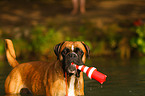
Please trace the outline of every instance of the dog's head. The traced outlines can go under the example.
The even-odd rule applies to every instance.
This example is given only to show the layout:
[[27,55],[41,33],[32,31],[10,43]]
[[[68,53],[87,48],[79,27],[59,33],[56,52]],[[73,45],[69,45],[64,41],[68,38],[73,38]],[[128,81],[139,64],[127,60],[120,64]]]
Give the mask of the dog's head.
[[80,65],[85,64],[86,58],[87,57],[89,56],[89,52],[90,50],[88,46],[83,42],[78,41],[74,42],[70,41],[66,41],[58,44],[54,47],[54,51],[57,57],[57,59],[61,61],[62,62],[62,66],[65,73],[66,72],[69,74],[76,74],[77,72],[77,70],[75,66],[70,64],[72,63],[72,62],[78,65]]

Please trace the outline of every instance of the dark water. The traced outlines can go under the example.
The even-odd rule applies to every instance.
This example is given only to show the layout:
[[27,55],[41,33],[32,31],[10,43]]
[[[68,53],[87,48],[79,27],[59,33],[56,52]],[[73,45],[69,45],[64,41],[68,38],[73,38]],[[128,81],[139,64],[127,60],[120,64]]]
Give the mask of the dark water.
[[[111,58],[93,58],[89,60],[87,60],[86,65],[91,66],[89,67],[93,66],[97,68],[98,70],[99,71],[107,75],[107,81],[102,85],[97,82],[98,81],[92,80],[90,80],[84,73],[85,83],[85,96],[145,96],[145,58],[136,58],[128,60],[123,60]],[[5,95],[4,90],[4,82],[6,77],[11,70],[11,67],[7,64],[9,63],[0,62],[0,96],[4,96]]]

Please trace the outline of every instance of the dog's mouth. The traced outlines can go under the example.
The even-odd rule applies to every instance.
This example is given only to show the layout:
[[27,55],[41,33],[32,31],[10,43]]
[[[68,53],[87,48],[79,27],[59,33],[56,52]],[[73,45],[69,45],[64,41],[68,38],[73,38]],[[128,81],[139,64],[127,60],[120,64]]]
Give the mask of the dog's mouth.
[[63,67],[65,68],[63,68],[65,73],[66,72],[69,74],[76,74],[77,73],[77,69],[76,69],[75,65],[70,64],[72,63],[72,59],[67,59],[67,61],[66,59]]
[[67,72],[70,74],[76,74],[77,73],[77,69],[76,69],[75,65],[71,65],[67,68]]
[[[79,73],[75,65],[71,63],[79,64],[80,63],[76,60],[72,59],[68,59],[65,61],[64,72],[67,72],[68,75],[74,75],[78,76],[79,77],[79,74],[77,73]],[[77,74],[78,74],[78,75],[77,75]]]
[[[67,63],[65,63],[65,67],[64,70],[65,72],[67,72],[68,75],[76,75],[78,77],[80,76],[80,71],[76,67],[74,64],[80,65],[81,64],[82,65],[82,63],[81,62],[79,62],[77,60],[75,61],[75,60],[66,60]],[[75,63],[73,64],[73,63]]]
[[64,72],[68,72],[66,73],[70,75],[76,74],[75,75],[79,73],[81,73],[77,71],[79,70],[77,70],[75,65],[72,65],[72,63],[78,64],[78,65],[82,64],[82,62],[81,55],[80,57],[77,53],[73,52],[70,52],[65,55],[63,55],[64,59],[63,57],[63,66]]

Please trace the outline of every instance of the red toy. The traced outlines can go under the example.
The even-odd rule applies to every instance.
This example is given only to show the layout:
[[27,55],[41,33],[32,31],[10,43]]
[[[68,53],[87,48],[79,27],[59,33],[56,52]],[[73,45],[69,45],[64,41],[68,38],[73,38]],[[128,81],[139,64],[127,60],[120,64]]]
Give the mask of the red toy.
[[89,78],[92,79],[92,78],[96,80],[102,84],[104,84],[102,83],[106,81],[106,78],[107,76],[98,71],[97,70],[95,67],[90,67],[90,68],[86,66],[83,65],[79,66],[73,63],[70,64],[77,66],[76,67],[77,69],[82,71],[82,72],[86,73]]

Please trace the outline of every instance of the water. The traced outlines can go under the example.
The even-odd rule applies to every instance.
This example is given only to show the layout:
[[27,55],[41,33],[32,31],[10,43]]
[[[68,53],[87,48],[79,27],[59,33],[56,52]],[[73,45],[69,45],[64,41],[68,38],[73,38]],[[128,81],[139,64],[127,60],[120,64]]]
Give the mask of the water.
[[[85,85],[85,96],[145,96],[145,58],[136,59],[138,58],[127,60],[122,60],[115,58],[100,58],[96,57],[89,60],[87,60],[86,65],[91,67],[92,66],[96,67],[98,70],[99,71],[107,75],[107,81],[102,85],[97,82],[98,81],[92,80],[90,80],[84,73]],[[0,96],[4,96],[5,95],[4,90],[4,82],[8,74],[11,70],[12,69],[8,64],[7,62],[0,62]]]
[[108,75],[107,80],[103,85],[101,85],[97,82],[93,80],[89,80],[86,76],[85,79],[85,92],[86,96],[145,96],[145,62],[144,58],[142,59],[132,59],[128,61],[123,61],[119,59],[105,59],[101,58],[97,59],[89,60],[91,61],[86,63],[91,65],[88,66],[94,66],[100,71]]

